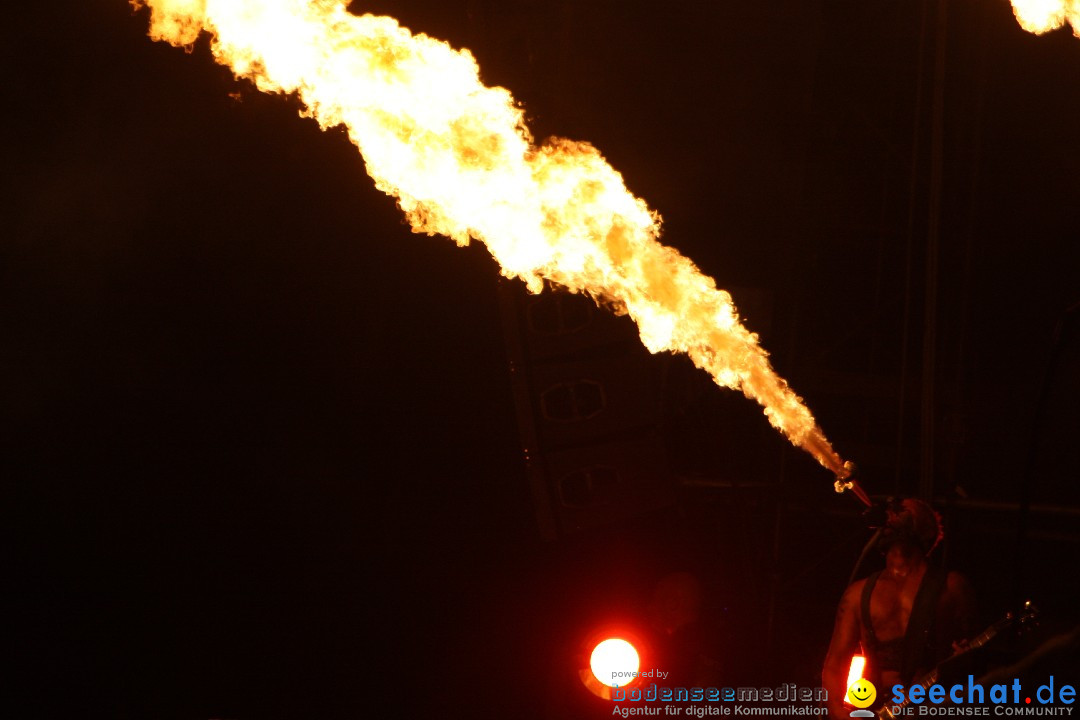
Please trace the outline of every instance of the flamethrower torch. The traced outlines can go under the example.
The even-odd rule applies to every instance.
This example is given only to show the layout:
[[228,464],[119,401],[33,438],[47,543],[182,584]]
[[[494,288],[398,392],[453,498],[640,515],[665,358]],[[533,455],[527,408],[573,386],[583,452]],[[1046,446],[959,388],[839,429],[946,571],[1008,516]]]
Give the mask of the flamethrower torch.
[[847,461],[842,464],[842,471],[837,473],[834,488],[839,494],[848,490],[852,491],[857,499],[865,506],[862,516],[866,526],[874,531],[865,544],[851,572],[847,583],[848,587],[854,582],[862,566],[870,552],[877,544],[887,525],[889,508],[894,507],[897,501],[893,498],[889,498],[883,502],[874,503],[859,483],[857,477],[857,468],[854,463]]
[[874,506],[869,496],[861,486],[856,476],[857,469],[854,463],[850,461],[844,461],[841,471],[837,472],[834,487],[837,493],[843,493],[848,490],[852,491],[857,499],[861,502],[869,509]]

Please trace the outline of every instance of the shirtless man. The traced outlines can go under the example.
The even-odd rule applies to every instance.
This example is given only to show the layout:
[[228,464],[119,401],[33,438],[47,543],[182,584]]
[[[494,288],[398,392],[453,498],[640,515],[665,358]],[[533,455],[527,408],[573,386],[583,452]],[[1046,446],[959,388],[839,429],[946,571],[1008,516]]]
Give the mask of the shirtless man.
[[[889,698],[893,684],[907,685],[930,670],[973,633],[974,605],[970,585],[956,572],[943,573],[930,565],[926,558],[943,536],[938,516],[926,503],[908,498],[889,508],[887,521],[879,539],[879,547],[885,555],[885,569],[851,585],[841,599],[823,672],[823,684],[827,691],[830,716],[838,720],[849,717],[849,710],[844,707],[845,686],[852,656],[861,652],[867,657],[867,669],[864,674],[877,688],[878,704]],[[906,644],[905,635],[924,579],[926,602],[935,610],[930,628]]]

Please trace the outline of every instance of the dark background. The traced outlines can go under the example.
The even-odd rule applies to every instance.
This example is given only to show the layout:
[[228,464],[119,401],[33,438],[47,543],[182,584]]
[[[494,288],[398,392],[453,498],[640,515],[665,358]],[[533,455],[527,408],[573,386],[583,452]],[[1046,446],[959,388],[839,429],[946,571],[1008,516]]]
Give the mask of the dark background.
[[[5,492],[9,656],[19,667],[3,698],[10,717],[291,718],[383,716],[542,717],[607,714],[572,678],[583,637],[602,623],[641,617],[656,579],[673,570],[692,570],[705,588],[704,622],[725,683],[816,685],[836,602],[865,537],[855,503],[831,493],[831,476],[773,432],[754,404],[699,377],[682,358],[654,358],[674,397],[655,421],[666,442],[672,502],[552,540],[541,538],[521,449],[499,293],[513,292],[482,248],[411,234],[391,199],[376,191],[342,130],[321,133],[291,99],[264,96],[213,64],[204,41],[189,55],[144,37],[148,18],[120,1],[88,0],[71,7],[45,2],[8,17],[4,46],[6,166],[0,268],[0,456]],[[1064,30],[1039,39],[1019,29],[1006,2],[846,2],[692,3],[401,0],[353,4],[475,52],[488,85],[506,85],[524,105],[534,135],[591,140],[665,221],[665,238],[726,287],[745,289],[745,319],[844,456],[861,463],[869,492],[934,496],[952,527],[945,560],[971,577],[987,623],[1023,594],[1043,603],[1046,634],[1077,621],[1080,329],[1066,310],[1080,298],[1080,41]],[[1032,504],[1027,543],[1017,541],[1025,486]]]

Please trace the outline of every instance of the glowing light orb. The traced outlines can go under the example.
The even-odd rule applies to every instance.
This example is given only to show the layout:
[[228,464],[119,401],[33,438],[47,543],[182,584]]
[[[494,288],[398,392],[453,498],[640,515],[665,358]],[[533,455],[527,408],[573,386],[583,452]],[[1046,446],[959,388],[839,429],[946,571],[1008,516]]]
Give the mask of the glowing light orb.
[[617,638],[610,638],[599,643],[594,649],[590,658],[590,668],[595,678],[608,687],[617,685],[624,686],[630,683],[636,676],[640,662],[639,654],[632,644],[625,640]]

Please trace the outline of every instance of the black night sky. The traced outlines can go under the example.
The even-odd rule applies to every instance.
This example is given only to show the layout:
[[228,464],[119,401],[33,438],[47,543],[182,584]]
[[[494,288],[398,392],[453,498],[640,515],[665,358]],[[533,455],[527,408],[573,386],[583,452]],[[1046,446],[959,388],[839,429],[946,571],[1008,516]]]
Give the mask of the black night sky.
[[[626,402],[656,445],[654,482],[663,498],[620,514],[600,506],[546,538],[521,446],[536,407],[511,374],[518,311],[531,302],[520,285],[503,279],[483,247],[412,234],[392,199],[377,191],[345,134],[299,118],[297,100],[263,95],[213,63],[204,40],[189,54],[145,38],[148,17],[120,0],[73,3],[35,3],[7,17],[4,211],[0,250],[0,468],[4,489],[8,657],[18,668],[0,702],[5,718],[607,717],[611,710],[584,691],[574,675],[583,638],[605,622],[643,623],[656,581],[675,570],[694,573],[704,590],[700,641],[718,661],[723,683],[816,685],[837,599],[866,537],[855,502],[832,493],[832,476],[770,429],[757,406],[694,371],[687,360],[622,349],[651,381]],[[1080,40],[1064,30],[1039,38],[1019,29],[1005,0],[707,2],[653,3],[636,0],[374,0],[351,9],[385,15],[476,54],[486,83],[511,88],[536,136],[590,140],[664,219],[665,239],[732,291],[745,319],[841,453],[859,463],[872,495],[932,493],[951,528],[943,560],[972,579],[987,623],[1023,593],[1042,603],[1046,635],[1077,623],[1080,532]],[[643,446],[615,420],[604,440],[617,456]],[[1026,542],[1018,541],[1023,498],[1030,500]],[[603,373],[607,356],[588,357],[589,372]],[[629,333],[625,320],[604,319],[612,333]]]

